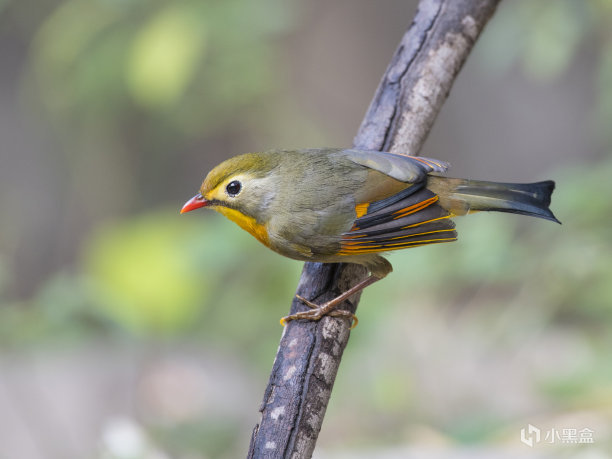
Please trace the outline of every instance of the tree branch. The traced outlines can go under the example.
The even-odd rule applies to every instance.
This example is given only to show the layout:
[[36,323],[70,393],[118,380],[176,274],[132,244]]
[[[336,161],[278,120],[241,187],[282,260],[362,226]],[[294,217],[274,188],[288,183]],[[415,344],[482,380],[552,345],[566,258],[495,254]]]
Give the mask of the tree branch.
[[[385,73],[354,141],[356,148],[389,151],[406,154],[418,154],[456,77],[484,26],[494,12],[499,0],[421,0],[413,23],[402,39]],[[348,320],[339,318],[325,317],[318,322],[304,321],[291,321],[284,330],[260,410],[262,416],[260,422],[253,430],[248,458],[304,458],[312,455],[344,349],[350,334]],[[333,298],[368,275],[362,266],[351,264],[306,263],[296,293],[315,302],[321,303]],[[343,304],[341,308],[354,312],[360,299],[359,294]],[[307,308],[294,298],[290,314]]]

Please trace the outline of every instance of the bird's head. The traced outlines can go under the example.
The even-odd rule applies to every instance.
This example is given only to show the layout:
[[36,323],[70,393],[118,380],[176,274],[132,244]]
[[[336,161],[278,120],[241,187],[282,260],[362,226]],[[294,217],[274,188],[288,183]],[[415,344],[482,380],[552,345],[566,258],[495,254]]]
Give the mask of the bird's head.
[[237,223],[260,240],[262,239],[262,227],[269,219],[269,207],[276,195],[277,185],[277,178],[275,173],[280,161],[280,155],[260,153],[248,153],[227,160],[215,167],[205,178],[198,194],[185,203],[180,213],[185,213],[203,207],[211,207]]

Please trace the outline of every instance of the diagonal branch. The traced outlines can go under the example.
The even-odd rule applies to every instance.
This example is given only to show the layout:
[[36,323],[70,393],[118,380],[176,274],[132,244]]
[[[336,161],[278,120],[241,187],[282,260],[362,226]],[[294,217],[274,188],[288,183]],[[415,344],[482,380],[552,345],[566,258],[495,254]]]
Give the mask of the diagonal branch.
[[[418,154],[456,77],[484,26],[494,12],[499,0],[421,0],[413,23],[403,37],[385,73],[354,141],[356,148],[388,151],[407,154]],[[299,458],[311,456],[318,436],[342,355],[350,334],[348,320],[339,318],[325,317],[318,322],[291,321],[284,330],[260,410],[262,415],[260,422],[253,430],[248,458]],[[351,264],[306,263],[296,293],[318,303],[332,299],[368,275],[363,267]],[[342,308],[354,312],[360,299],[358,294],[343,304]],[[294,298],[291,307],[291,314],[307,308]]]

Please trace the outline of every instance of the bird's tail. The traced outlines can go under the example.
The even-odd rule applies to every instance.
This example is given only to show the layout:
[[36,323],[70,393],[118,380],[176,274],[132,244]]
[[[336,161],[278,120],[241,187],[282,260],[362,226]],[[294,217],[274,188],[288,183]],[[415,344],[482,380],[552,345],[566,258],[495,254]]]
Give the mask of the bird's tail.
[[527,215],[542,218],[560,223],[549,208],[552,193],[556,185],[552,180],[526,184],[508,183],[502,183],[433,176],[429,176],[428,188],[429,188],[440,197],[440,205],[456,215],[463,215],[470,212],[481,211],[491,211],[506,212]]

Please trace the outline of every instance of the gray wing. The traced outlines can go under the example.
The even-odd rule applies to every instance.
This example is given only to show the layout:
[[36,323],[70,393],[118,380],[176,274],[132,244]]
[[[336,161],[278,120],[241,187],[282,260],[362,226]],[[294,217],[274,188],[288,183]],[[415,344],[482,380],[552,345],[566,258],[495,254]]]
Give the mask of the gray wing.
[[429,172],[444,172],[448,169],[449,164],[439,160],[422,157],[418,157],[394,154],[386,152],[374,151],[352,149],[349,149],[338,152],[357,164],[376,170],[397,180],[407,183],[414,183],[422,181]]

